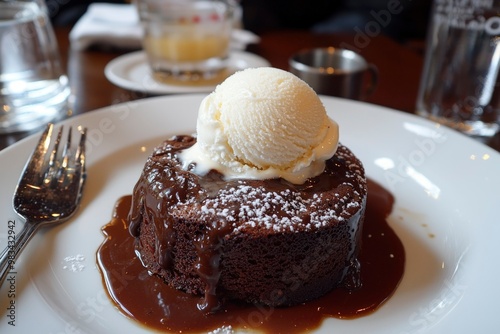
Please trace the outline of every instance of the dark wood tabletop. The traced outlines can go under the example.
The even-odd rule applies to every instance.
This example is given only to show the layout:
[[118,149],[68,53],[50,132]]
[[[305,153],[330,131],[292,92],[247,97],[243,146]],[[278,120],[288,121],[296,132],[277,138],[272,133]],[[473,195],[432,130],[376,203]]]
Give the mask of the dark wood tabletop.
[[[387,37],[380,35],[360,42],[356,35],[346,34],[318,34],[307,31],[276,31],[262,34],[260,43],[248,47],[248,51],[258,54],[268,60],[272,66],[283,69],[288,69],[288,59],[296,51],[306,48],[331,46],[351,48],[359,53],[370,63],[374,64],[378,68],[379,76],[378,85],[374,93],[368,98],[367,102],[410,113],[414,112],[423,61],[422,53],[414,48],[396,42]],[[107,80],[104,74],[104,68],[113,59],[131,50],[124,50],[93,48],[83,51],[72,50],[69,41],[69,28],[55,28],[63,63],[66,69],[73,95],[72,115],[76,115],[118,103],[148,97],[143,93],[129,91],[118,87]],[[0,150],[12,144],[29,134],[22,133],[13,135],[0,135]],[[489,145],[500,151],[500,136],[496,136]]]

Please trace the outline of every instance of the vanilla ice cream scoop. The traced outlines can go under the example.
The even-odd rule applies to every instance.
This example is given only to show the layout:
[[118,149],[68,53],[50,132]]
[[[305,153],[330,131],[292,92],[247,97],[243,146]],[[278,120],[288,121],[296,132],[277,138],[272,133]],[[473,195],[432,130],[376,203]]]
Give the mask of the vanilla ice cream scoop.
[[338,125],[328,117],[321,101],[313,89],[300,79],[289,72],[274,68],[265,67],[249,69],[238,72],[229,77],[204,99],[200,106],[197,125],[197,143],[181,155],[184,165],[195,162],[197,171],[203,173],[213,168],[218,170],[228,178],[247,178],[260,179],[281,177],[293,183],[302,183],[308,178],[319,174],[324,170],[324,162],[335,154],[338,143]]

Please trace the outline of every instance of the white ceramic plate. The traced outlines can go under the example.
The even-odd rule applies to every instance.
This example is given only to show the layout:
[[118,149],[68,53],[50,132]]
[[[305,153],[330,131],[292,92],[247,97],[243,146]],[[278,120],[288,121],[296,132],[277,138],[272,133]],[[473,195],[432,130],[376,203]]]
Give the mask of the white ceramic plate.
[[[397,201],[390,222],[404,244],[407,254],[407,265],[404,277],[395,294],[375,314],[354,320],[327,319],[317,333],[494,333],[500,328],[497,303],[500,295],[498,256],[500,252],[498,210],[500,199],[500,155],[491,149],[456,133],[414,116],[372,105],[325,97],[324,102],[329,114],[340,123],[341,141],[352,149],[364,163],[369,177],[377,181],[393,192]],[[149,151],[163,139],[175,134],[194,133],[197,110],[202,94],[154,98],[117,105],[70,119],[66,123],[87,126],[89,130],[88,161],[88,180],[81,208],[73,221],[42,232],[34,238],[15,265],[14,295],[9,295],[9,281],[0,291],[0,333],[146,333],[146,329],[121,315],[108,299],[95,263],[95,253],[103,239],[100,229],[109,219],[116,200],[122,195],[130,194]],[[0,246],[6,245],[8,220],[16,221],[16,232],[22,226],[11,207],[11,197],[21,170],[39,135],[28,138],[0,152],[0,185]],[[10,315],[15,321],[15,327],[9,325]],[[14,311],[6,309],[14,302]]]
[[[214,89],[215,85],[198,85],[194,86],[184,85],[173,85],[159,82],[154,80],[151,71],[147,62],[147,57],[144,51],[137,51],[120,56],[109,62],[105,68],[105,75],[109,81],[118,86],[130,90],[152,94],[193,93],[203,93],[210,92]],[[261,57],[251,53],[240,51],[232,51],[229,56],[228,65],[230,72],[241,70],[252,67],[262,67],[270,65],[268,61]]]

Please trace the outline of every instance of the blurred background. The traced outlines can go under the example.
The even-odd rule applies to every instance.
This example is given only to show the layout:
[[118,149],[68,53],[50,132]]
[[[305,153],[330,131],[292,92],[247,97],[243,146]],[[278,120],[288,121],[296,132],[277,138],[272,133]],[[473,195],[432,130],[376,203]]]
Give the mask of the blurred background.
[[[381,25],[383,34],[403,43],[424,39],[426,33],[431,5],[431,0],[412,1],[408,0],[345,0],[341,1],[321,0],[241,0],[240,4],[243,9],[243,22],[244,28],[258,34],[274,30],[289,29],[311,30],[317,32],[352,32],[355,27],[364,26],[367,22],[374,21],[374,14],[382,10],[386,10],[391,2],[403,10],[390,18],[390,24]],[[50,16],[55,26],[72,26],[85,12],[90,3],[96,2],[119,3],[130,2],[126,0],[109,0],[103,1],[81,0],[46,0]]]

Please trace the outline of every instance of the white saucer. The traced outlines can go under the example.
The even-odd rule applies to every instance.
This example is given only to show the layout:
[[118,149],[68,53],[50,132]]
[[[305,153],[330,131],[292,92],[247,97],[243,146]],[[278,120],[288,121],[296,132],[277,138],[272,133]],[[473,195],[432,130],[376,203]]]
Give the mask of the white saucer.
[[[190,93],[212,92],[216,85],[198,85],[194,86],[184,85],[171,85],[159,82],[154,80],[147,61],[147,57],[144,51],[137,51],[118,57],[107,64],[105,68],[105,75],[109,81],[118,86],[126,89],[153,94]],[[256,67],[270,66],[269,62],[261,57],[251,53],[239,51],[232,51],[229,57],[229,69],[233,72],[247,68]]]

